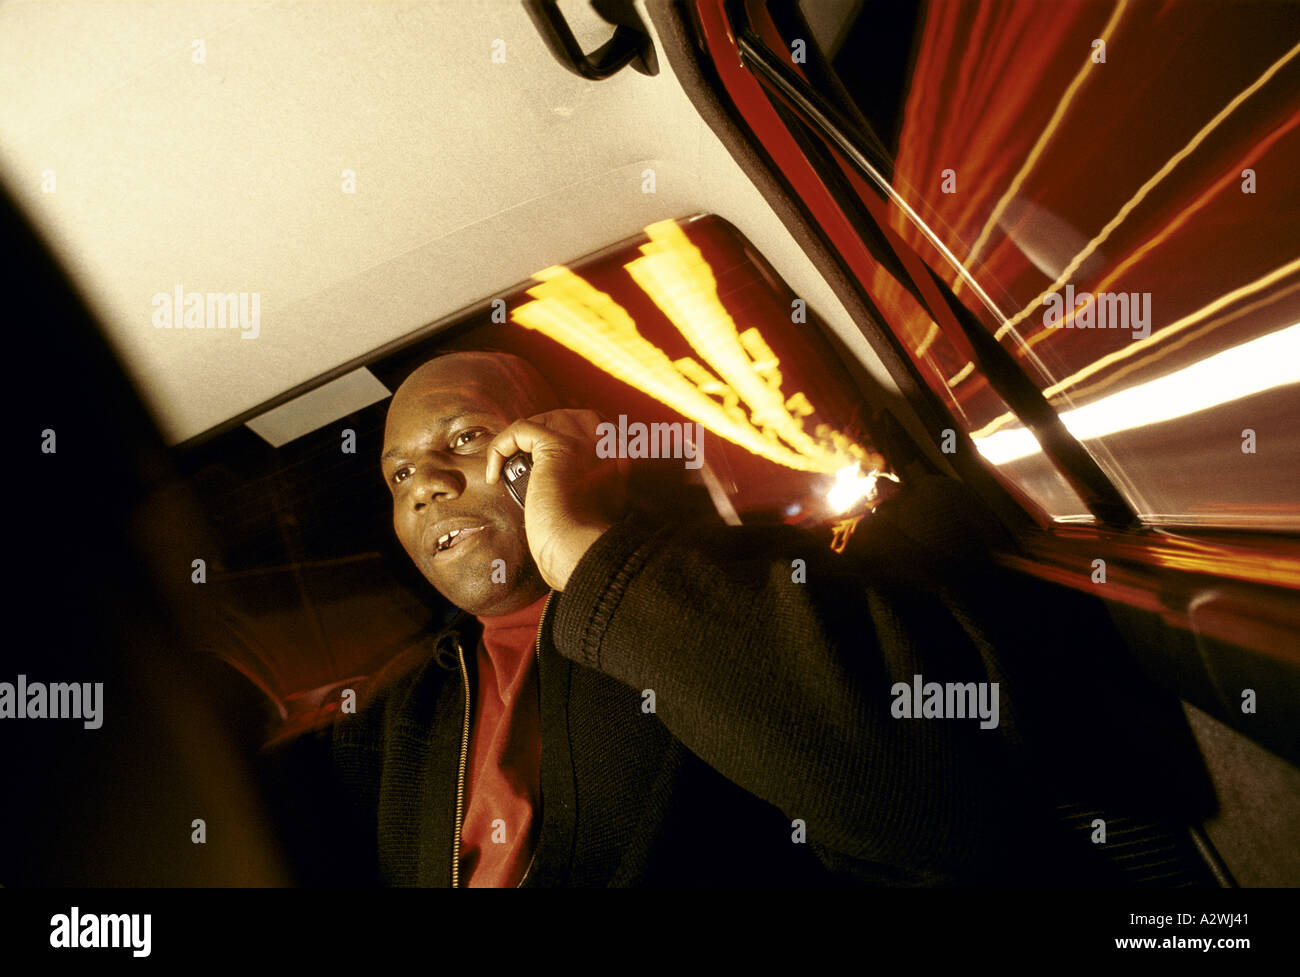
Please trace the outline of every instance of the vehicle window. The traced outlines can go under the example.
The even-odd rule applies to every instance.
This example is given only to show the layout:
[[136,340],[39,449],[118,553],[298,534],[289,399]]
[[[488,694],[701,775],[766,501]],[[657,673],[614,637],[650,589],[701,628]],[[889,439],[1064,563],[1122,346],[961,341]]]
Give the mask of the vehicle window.
[[[1295,529],[1300,520],[1293,486],[1300,436],[1286,418],[1300,377],[1300,203],[1300,45],[1291,4],[952,2],[770,5],[773,19],[787,37],[801,29],[821,51],[828,75],[803,69],[804,80],[859,114],[872,139],[887,150],[890,186],[934,236],[933,241],[897,200],[889,203],[890,223],[1010,352],[1144,520],[1156,524]],[[1041,459],[1036,443],[1010,411],[973,425],[974,443],[989,461],[1020,478]],[[942,382],[959,402],[977,400],[986,386],[979,372],[963,361]]]

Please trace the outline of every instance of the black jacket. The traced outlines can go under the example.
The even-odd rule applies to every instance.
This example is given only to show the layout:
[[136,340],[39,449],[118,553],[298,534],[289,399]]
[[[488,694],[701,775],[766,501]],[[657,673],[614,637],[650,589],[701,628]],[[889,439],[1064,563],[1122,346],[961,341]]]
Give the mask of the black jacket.
[[[1089,881],[1088,853],[1049,816],[1063,789],[1050,772],[1068,763],[1073,783],[1095,796],[1117,781],[1148,783],[1152,756],[1093,716],[1084,736],[1071,736],[1081,709],[1078,676],[1036,675],[1033,659],[1059,661],[1072,642],[1097,636],[1097,622],[1076,618],[1044,645],[1043,621],[1020,605],[1025,596],[979,559],[968,525],[922,545],[892,502],[865,523],[842,556],[831,552],[825,538],[788,527],[729,527],[710,521],[659,527],[633,515],[606,532],[583,558],[564,593],[553,593],[538,631],[542,744],[540,837],[524,886],[1031,883]],[[464,614],[436,638],[434,649],[356,715],[343,717],[334,729],[334,759],[377,841],[379,877],[388,885],[451,885],[458,786],[479,624]],[[908,719],[891,716],[893,685],[923,681],[999,683],[999,726],[984,730],[977,719]]]

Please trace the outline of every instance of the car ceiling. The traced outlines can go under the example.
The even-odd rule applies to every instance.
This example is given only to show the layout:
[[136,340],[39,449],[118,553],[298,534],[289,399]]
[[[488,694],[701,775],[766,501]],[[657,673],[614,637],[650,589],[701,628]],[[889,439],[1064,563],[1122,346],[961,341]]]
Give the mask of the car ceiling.
[[[169,444],[183,442],[474,303],[510,289],[538,270],[624,239],[655,220],[711,211],[734,223],[833,329],[885,389],[897,389],[822,277],[690,102],[662,55],[655,78],[627,69],[600,83],[582,79],[558,65],[519,3],[454,1],[412,3],[13,3],[0,7],[0,176],[69,269]],[[188,292],[257,292],[261,303],[260,335],[247,342],[236,331],[154,329],[152,296],[180,285]],[[612,31],[582,2],[560,4],[588,51]],[[343,193],[344,170],[355,171],[356,193]],[[655,193],[642,192],[645,169],[655,171]],[[42,192],[47,171],[54,171],[54,192]]]

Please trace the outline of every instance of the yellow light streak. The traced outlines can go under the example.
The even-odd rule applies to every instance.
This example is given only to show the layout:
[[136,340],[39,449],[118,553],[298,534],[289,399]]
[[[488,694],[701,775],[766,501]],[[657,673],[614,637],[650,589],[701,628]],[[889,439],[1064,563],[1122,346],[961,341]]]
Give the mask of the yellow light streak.
[[[1206,190],[1182,209],[1168,222],[1127,256],[1089,290],[1095,294],[1107,291],[1108,287],[1157,248],[1164,244],[1196,214],[1203,210],[1215,196],[1225,188],[1236,183],[1242,170],[1253,165],[1276,141],[1300,123],[1300,111],[1290,117],[1286,123],[1253,147],[1239,162],[1229,169]],[[1039,330],[1025,339],[1025,344],[1031,348],[1056,331],[1052,328],[1042,325]],[[1083,307],[1077,305],[1067,311],[1058,328],[1067,328]]]
[[1217,328],[1224,323],[1231,322],[1276,302],[1300,289],[1300,280],[1287,287],[1211,321],[1204,328],[1191,331],[1164,347],[1158,352],[1122,366],[1114,372],[1095,382],[1073,391],[1072,397],[1084,397],[1097,393],[1110,387],[1132,373],[1183,347]]
[[[1062,423],[1079,441],[1094,439],[1183,417],[1285,385],[1300,383],[1300,324],[1296,324],[1213,355],[1154,380],[1147,381],[1060,415]],[[978,451],[993,464],[1004,464],[1029,456],[1041,449],[1027,429],[1015,429],[973,438]]]
[[947,386],[951,388],[955,386],[968,376],[974,369],[974,362],[968,362],[960,370],[946,381]]
[[832,526],[833,534],[831,549],[837,553],[842,553],[847,546],[852,536],[862,519],[862,514],[838,521]]
[[[1044,389],[1043,396],[1050,400],[1092,375],[1127,358],[1142,352],[1186,329],[1245,297],[1270,286],[1285,277],[1300,270],[1300,259],[1296,259],[1224,295],[1147,337],[1099,358],[1075,373]],[[1016,420],[1013,413],[1004,413],[970,435],[975,439],[986,438]]]
[[755,327],[740,332],[717,295],[716,282],[707,262],[674,221],[647,227],[652,242],[641,247],[644,256],[628,264],[628,271],[716,374],[690,356],[674,360],[639,333],[630,313],[611,297],[563,265],[545,269],[532,276],[540,283],[527,290],[533,300],[513,310],[512,319],[523,327],[540,331],[601,369],[756,455],[797,470],[832,474],[861,463],[874,471],[877,457],[829,425],[819,424],[811,437],[804,429],[803,419],[816,413],[804,392],[784,395],[778,358]]
[[1238,107],[1265,84],[1293,58],[1300,52],[1299,43],[1275,62],[1257,79],[1239,93],[1186,143],[1179,151],[1169,158],[1153,176],[1149,178],[1102,229],[1067,265],[1052,283],[1019,312],[997,329],[993,337],[1000,340],[1003,336],[1035,311],[1042,308],[1041,303],[1045,296],[1061,287],[1078,268],[1113,232],[1162,180],[1189,155]]
[[[969,273],[972,265],[991,234],[999,219],[1019,191],[1028,175],[1037,164],[1048,144],[1055,135],[1080,88],[1096,66],[1092,60],[1091,49],[1083,65],[1075,75],[1015,176],[987,219],[970,250],[963,267]],[[1108,46],[1112,35],[1127,6],[1127,0],[1120,0],[1107,23],[1103,28],[1099,38]],[[959,294],[964,280],[960,276],[953,286],[954,294]]]
[[776,436],[802,455],[818,462],[820,470],[834,473],[846,462],[837,451],[829,451],[806,433],[801,423],[786,410],[777,358],[755,327],[741,332],[718,297],[716,281],[707,262],[675,221],[662,221],[645,228],[651,242],[640,247],[643,257],[628,263],[624,268],[674,325],[700,357],[732,388],[751,410],[750,421],[768,437]]

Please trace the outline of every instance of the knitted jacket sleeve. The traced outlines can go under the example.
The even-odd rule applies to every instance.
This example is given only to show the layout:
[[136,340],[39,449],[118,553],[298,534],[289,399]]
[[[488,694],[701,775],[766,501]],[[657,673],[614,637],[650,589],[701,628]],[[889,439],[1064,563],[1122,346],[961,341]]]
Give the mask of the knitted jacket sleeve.
[[897,532],[893,547],[876,545],[869,567],[832,552],[825,537],[789,527],[735,527],[711,521],[659,527],[633,515],[603,533],[575,569],[554,613],[553,640],[560,654],[642,690],[653,690],[656,715],[680,741],[721,774],[804,824],[809,843],[835,869],[863,865],[898,870],[924,882],[978,877],[995,858],[1005,796],[998,729],[982,727],[978,718],[925,720],[894,717],[895,683],[987,681],[982,656],[938,596],[925,588],[926,569]]

